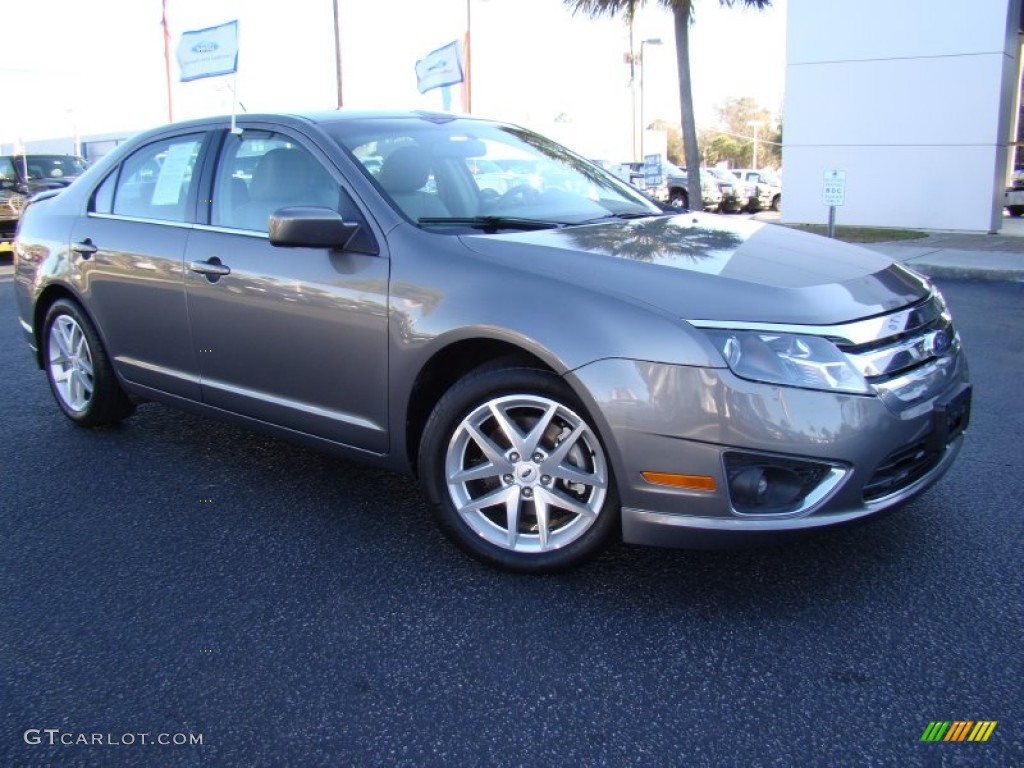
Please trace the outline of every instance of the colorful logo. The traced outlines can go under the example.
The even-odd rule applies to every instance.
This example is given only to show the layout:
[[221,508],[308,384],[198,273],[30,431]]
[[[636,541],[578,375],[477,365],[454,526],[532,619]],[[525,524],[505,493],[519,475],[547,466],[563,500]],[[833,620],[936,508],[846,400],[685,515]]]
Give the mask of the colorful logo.
[[970,741],[975,742],[988,741],[998,721],[931,721],[920,738],[921,742],[929,742],[948,741],[955,742]]
[[192,46],[191,51],[198,54],[202,54],[215,52],[219,47],[216,42],[208,41],[203,41]]

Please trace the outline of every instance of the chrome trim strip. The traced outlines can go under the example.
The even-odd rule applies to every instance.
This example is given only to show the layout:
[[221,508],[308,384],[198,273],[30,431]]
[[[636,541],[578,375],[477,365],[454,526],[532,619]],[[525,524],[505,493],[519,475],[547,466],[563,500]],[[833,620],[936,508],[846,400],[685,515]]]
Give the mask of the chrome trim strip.
[[[889,345],[873,348],[860,353],[845,351],[846,356],[864,377],[876,377],[889,376],[928,360],[956,351],[959,344],[949,325],[943,327],[930,329],[919,335],[908,337]],[[946,333],[941,351],[938,350],[936,341],[940,333]]]
[[[807,516],[829,496],[835,491],[850,472],[850,470],[839,466],[830,466],[829,471],[819,483],[805,498],[803,503],[796,509],[786,513],[774,514],[744,513],[734,509],[730,495],[730,508],[733,513],[743,519],[780,520]],[[728,496],[728,482],[726,488]]]
[[932,291],[925,299],[911,307],[891,313],[843,324],[831,325],[809,325],[688,319],[684,320],[697,328],[746,331],[755,331],[811,335],[825,337],[843,344],[859,346],[914,330],[940,317],[945,308]]
[[127,365],[167,377],[196,384],[200,384],[200,378],[176,369],[172,369],[139,360],[135,358],[123,356],[115,356],[115,361],[120,364]]
[[33,334],[33,328],[31,324],[30,324],[20,317],[19,316],[18,320],[23,330],[27,334]]
[[[253,389],[241,387],[201,376],[200,383],[202,387],[215,389],[222,392],[249,398],[256,401],[287,408],[317,417],[376,431],[383,432],[382,426],[367,419],[343,412],[310,405],[304,402],[288,398],[273,395]],[[221,409],[225,406],[213,406]]]
[[227,227],[203,224],[194,224],[192,228],[195,230],[228,234],[243,235],[256,238],[269,239],[269,234],[265,232],[232,228]]
[[108,220],[127,221],[139,223],[178,227],[187,229],[249,236],[256,238],[269,239],[269,234],[265,232],[239,229],[196,223],[165,220],[151,219],[113,214],[108,214],[89,212],[88,217]]
[[113,214],[108,214],[89,212],[87,218],[95,218],[120,221],[128,221],[138,223],[150,224],[190,229],[196,227],[192,223],[179,221],[167,220],[151,219]]

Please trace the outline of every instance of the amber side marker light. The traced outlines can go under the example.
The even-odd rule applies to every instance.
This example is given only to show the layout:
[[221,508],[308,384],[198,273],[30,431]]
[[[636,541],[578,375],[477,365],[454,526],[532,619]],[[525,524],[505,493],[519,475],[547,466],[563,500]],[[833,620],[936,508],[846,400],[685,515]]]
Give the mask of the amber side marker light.
[[689,475],[643,471],[641,475],[646,481],[652,484],[701,491],[714,491],[716,487],[714,478],[710,476]]

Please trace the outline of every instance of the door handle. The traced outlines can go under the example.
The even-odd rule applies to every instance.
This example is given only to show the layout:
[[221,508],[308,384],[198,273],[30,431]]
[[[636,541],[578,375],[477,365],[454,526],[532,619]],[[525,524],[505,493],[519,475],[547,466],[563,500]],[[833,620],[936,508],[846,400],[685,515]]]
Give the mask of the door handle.
[[70,248],[73,252],[78,254],[84,259],[88,259],[98,251],[98,247],[94,245],[90,238],[87,238],[83,241],[71,244]]
[[220,277],[228,275],[231,271],[229,267],[222,264],[218,257],[212,257],[205,261],[196,261],[190,262],[189,267],[190,271],[205,275],[210,282],[216,282]]

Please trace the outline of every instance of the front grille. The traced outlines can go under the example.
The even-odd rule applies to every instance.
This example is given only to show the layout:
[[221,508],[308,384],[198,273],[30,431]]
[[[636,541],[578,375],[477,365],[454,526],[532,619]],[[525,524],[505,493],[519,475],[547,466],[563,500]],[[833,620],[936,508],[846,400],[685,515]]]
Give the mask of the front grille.
[[938,464],[942,454],[929,445],[928,440],[923,440],[900,449],[888,455],[878,467],[862,491],[863,499],[870,502],[902,490],[923,477]]
[[960,341],[944,303],[938,294],[932,294],[926,300],[911,308],[848,326],[859,327],[860,339],[834,339],[851,363],[865,378],[887,405],[899,411],[935,396],[947,387],[956,370]]

